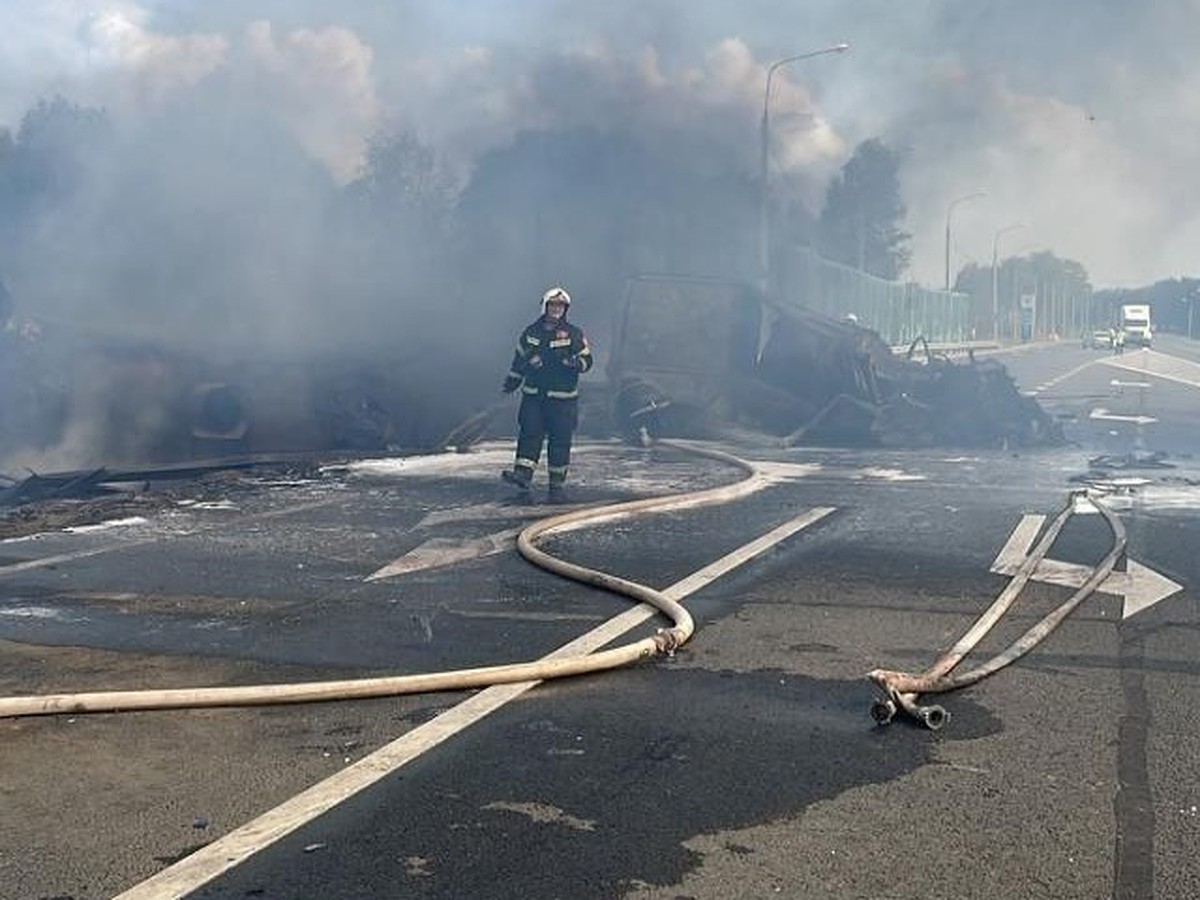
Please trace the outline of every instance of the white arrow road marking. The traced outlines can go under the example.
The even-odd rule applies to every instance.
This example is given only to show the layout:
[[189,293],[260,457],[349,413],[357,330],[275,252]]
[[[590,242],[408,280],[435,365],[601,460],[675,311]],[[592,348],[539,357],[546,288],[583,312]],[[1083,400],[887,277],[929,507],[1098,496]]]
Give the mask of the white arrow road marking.
[[1136,353],[1110,357],[1100,360],[1104,364],[1133,372],[1139,375],[1175,382],[1200,389],[1200,364],[1184,359],[1148,349],[1143,349]]
[[1027,514],[1022,517],[993,563],[990,571],[1002,574],[1012,574],[1016,572],[1032,547],[1046,519],[1045,515]]
[[[445,567],[500,553],[510,549],[524,525],[492,533],[476,539],[452,538],[431,538],[400,557],[363,578],[367,583],[420,571]],[[827,469],[816,463],[786,463],[755,461],[760,477],[740,483],[747,493],[761,489],[771,483],[784,482],[820,475],[859,481],[889,481],[893,482],[925,480],[925,476],[912,474],[896,469],[869,467],[844,470]],[[500,517],[536,518],[546,515],[544,506],[521,510],[510,505],[481,504],[472,507],[430,513],[415,526],[414,530],[452,523],[476,521]],[[687,494],[677,506],[663,507],[661,511],[686,508],[693,503]],[[562,531],[589,527],[599,520],[592,520],[570,526]],[[570,507],[562,507],[557,512],[566,512]]]
[[1115,572],[1106,580],[1106,584],[1118,575],[1124,575],[1129,580],[1121,592],[1124,596],[1123,619],[1128,618],[1144,609],[1150,608],[1161,600],[1181,590],[1182,586],[1132,559],[1127,559],[1127,572],[1123,573]]
[[1110,413],[1106,408],[1098,407],[1091,411],[1089,418],[1099,420],[1132,422],[1140,425],[1155,423],[1158,421],[1155,417],[1140,415],[1133,416],[1116,414]]
[[442,567],[503,552],[512,548],[515,538],[524,527],[523,525],[473,539],[434,538],[426,541],[405,555],[370,574],[363,581],[370,582],[423,570]]
[[[1126,619],[1183,589],[1181,585],[1128,557],[1127,571],[1113,571],[1098,588],[1101,592],[1122,597],[1124,601],[1122,619]],[[990,569],[994,574],[1013,575],[1027,557],[1045,520],[1043,515],[1024,515],[997,556]],[[1074,588],[1082,586],[1094,571],[1088,566],[1043,558],[1031,576],[1034,580]]]
[[[474,539],[454,538],[433,538],[424,542],[403,556],[380,568],[364,578],[365,583],[423,570],[443,567],[492,555],[511,549],[516,537],[524,526],[517,526]],[[473,522],[497,518],[540,518],[546,515],[545,507],[516,508],[512,506],[492,503],[429,513],[414,527],[414,531],[449,523]],[[561,506],[557,512],[565,512],[574,507]]]
[[434,511],[427,514],[414,526],[414,530],[436,527],[442,525],[502,520],[543,518],[547,513],[545,507],[534,504],[527,507],[520,507],[513,504],[484,503],[467,506]]
[[[319,816],[534,688],[538,681],[490,686],[308,789],[200,849],[119,895],[115,900],[161,900],[184,897]],[[833,507],[816,507],[783,524],[662,591],[677,602],[791,536],[834,513]],[[640,603],[547,655],[546,660],[593,652],[658,614],[650,604]]]

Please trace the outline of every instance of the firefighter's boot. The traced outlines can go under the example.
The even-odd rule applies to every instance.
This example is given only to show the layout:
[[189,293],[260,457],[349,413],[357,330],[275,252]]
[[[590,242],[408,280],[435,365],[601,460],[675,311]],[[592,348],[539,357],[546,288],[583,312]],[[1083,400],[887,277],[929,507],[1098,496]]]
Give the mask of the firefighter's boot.
[[501,472],[501,476],[503,480],[512,485],[522,492],[527,492],[530,490],[533,476],[533,471],[528,466],[520,465],[514,465],[512,469],[506,469]]
[[549,476],[548,489],[548,503],[559,504],[569,502],[569,498],[567,492],[565,483],[566,479],[565,473],[560,473],[552,471]]

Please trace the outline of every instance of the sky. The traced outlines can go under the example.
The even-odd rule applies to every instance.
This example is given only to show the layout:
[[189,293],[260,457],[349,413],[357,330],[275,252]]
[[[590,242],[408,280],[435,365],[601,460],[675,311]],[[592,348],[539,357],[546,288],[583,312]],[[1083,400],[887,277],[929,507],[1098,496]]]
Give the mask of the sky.
[[334,178],[348,182],[361,167],[367,139],[381,126],[410,128],[467,178],[474,161],[523,129],[592,126],[650,132],[666,123],[691,142],[675,151],[703,153],[708,142],[748,173],[755,173],[766,66],[777,59],[848,42],[849,52],[814,57],[779,69],[771,99],[771,176],[818,207],[824,187],[860,141],[879,136],[903,154],[902,184],[912,239],[912,279],[929,286],[942,285],[948,210],[958,197],[985,195],[953,205],[951,265],[989,264],[994,247],[1001,256],[1045,250],[1082,262],[1097,287],[1134,286],[1197,273],[1196,247],[1200,245],[1200,179],[1192,150],[1200,136],[1200,69],[1192,44],[1200,29],[1200,0],[1079,0],[1049,4],[1041,0],[812,0],[808,2],[619,0],[603,4],[533,0],[356,0],[352,3],[279,0],[0,0],[0,126],[14,132],[28,107],[50,95],[105,108],[120,122],[136,123],[221,75],[236,71],[239,100],[277,119]]

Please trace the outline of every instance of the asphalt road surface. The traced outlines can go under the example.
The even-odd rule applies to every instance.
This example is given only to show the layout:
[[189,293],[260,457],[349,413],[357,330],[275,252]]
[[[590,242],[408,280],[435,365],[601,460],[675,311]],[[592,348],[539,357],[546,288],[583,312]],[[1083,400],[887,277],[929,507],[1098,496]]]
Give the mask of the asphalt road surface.
[[[696,619],[696,633],[680,651],[602,674],[474,690],[295,705],[0,718],[0,898],[645,898],[1179,898],[1200,897],[1200,754],[1195,745],[1200,694],[1200,460],[1200,351],[1167,335],[1152,350],[1113,355],[1064,343],[1005,353],[1011,374],[1061,422],[1068,444],[1042,452],[850,451],[726,443],[720,448],[759,465],[753,489],[726,503],[629,516],[552,535],[542,545],[555,556],[646,584],[681,600]],[[468,454],[336,464],[302,480],[239,472],[155,511],[87,529],[0,542],[0,695],[343,680],[539,660],[563,647],[635,641],[668,624],[625,598],[541,571],[516,554],[517,532],[563,507],[516,503],[496,477],[511,448],[488,444]],[[1071,595],[1074,583],[1112,549],[1112,533],[1081,490],[1119,514],[1129,543],[1117,572],[1029,654],[976,684],[938,697],[951,719],[936,733],[902,716],[882,727],[869,714],[877,692],[864,673],[877,667],[920,671],[960,637],[1006,586],[1041,524],[1069,505],[1073,514],[1019,599],[969,659],[992,657]],[[573,500],[581,506],[732,485],[744,477],[734,466],[676,449],[586,443],[575,457]]]

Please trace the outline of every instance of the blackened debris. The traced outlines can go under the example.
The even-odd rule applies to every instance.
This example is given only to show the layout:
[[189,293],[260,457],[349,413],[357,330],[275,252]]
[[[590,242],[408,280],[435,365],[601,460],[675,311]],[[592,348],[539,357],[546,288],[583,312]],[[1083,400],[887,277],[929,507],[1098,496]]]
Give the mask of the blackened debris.
[[1003,365],[996,359],[977,360],[971,353],[961,363],[934,352],[918,340],[900,357],[870,329],[800,308],[773,308],[762,302],[744,285],[720,281],[662,280],[644,281],[626,297],[608,375],[614,387],[614,414],[620,428],[632,438],[643,428],[654,436],[712,437],[730,428],[749,428],[781,438],[786,445],[995,448],[1014,449],[1063,443],[1061,428],[1032,397],[1023,396]]

